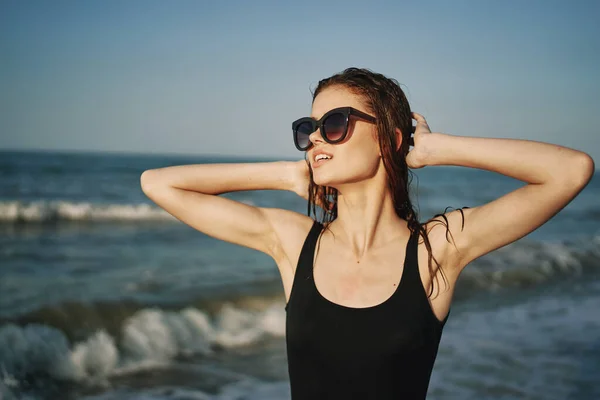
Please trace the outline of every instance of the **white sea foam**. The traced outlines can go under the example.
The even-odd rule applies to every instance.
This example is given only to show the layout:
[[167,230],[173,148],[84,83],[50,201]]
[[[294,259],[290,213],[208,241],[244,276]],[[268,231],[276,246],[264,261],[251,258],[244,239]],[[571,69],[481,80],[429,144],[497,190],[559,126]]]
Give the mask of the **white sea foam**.
[[75,371],[75,377],[79,379],[90,377],[104,377],[110,375],[117,365],[119,356],[118,350],[112,337],[101,329],[84,342],[77,343],[70,352],[70,359]]
[[62,201],[39,201],[33,202],[9,201],[0,203],[0,222],[33,222],[56,221],[105,221],[109,220],[124,221],[165,220],[176,220],[172,216],[160,208],[145,204],[110,204],[106,205],[87,203],[88,202],[77,203]]
[[[35,201],[31,202],[13,201],[1,201],[0,206],[0,223],[32,223],[50,221],[178,221],[174,217],[159,207],[144,203],[134,204],[97,204],[86,202],[52,201]],[[254,205],[250,200],[242,200],[244,204]]]
[[53,327],[34,323],[23,327],[12,324],[0,326],[0,363],[4,372],[4,385],[26,377],[39,375],[61,380],[93,382],[97,384],[105,381],[107,377],[134,372],[160,365],[168,364],[178,355],[210,354],[214,345],[227,349],[254,344],[267,336],[284,336],[285,310],[279,301],[262,311],[243,310],[227,304],[214,319],[196,308],[187,308],[180,311],[167,311],[155,308],[140,310],[123,322],[119,344],[105,330],[99,330],[83,341],[70,345],[64,333]]

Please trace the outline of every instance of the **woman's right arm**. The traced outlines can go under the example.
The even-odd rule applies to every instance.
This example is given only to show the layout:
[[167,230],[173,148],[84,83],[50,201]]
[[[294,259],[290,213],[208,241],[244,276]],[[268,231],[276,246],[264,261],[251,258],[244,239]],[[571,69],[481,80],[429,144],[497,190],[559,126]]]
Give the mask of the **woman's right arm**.
[[251,163],[186,165],[146,170],[141,176],[141,186],[144,193],[159,206],[178,219],[196,229],[212,237],[261,251],[277,260],[284,255],[281,237],[285,232],[285,226],[297,225],[310,217],[289,210],[255,207],[217,195],[228,192],[254,190],[289,190],[298,192],[296,187],[304,185],[302,178],[303,171],[299,162],[276,161]]

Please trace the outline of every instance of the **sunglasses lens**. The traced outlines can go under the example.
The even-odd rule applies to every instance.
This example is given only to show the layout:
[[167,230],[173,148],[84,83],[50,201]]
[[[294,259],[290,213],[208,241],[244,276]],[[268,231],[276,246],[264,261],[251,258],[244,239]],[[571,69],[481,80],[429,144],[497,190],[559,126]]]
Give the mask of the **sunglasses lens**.
[[347,120],[345,115],[341,113],[335,113],[327,117],[323,124],[323,128],[326,136],[328,140],[334,142],[338,141],[342,139],[345,133],[347,126]]
[[303,122],[298,125],[295,130],[296,140],[299,146],[303,149],[305,149],[309,147],[311,143],[309,138],[310,134],[314,131],[313,126],[310,122]]

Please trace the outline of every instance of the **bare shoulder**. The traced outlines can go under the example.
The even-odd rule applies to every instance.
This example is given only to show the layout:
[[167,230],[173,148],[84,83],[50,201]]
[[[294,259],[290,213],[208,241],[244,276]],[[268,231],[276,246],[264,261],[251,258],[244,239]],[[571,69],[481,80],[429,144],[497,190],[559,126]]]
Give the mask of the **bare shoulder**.
[[263,208],[263,212],[269,221],[277,241],[272,257],[280,268],[290,267],[290,271],[293,272],[300,254],[301,249],[314,221],[312,218],[294,211],[277,208]]

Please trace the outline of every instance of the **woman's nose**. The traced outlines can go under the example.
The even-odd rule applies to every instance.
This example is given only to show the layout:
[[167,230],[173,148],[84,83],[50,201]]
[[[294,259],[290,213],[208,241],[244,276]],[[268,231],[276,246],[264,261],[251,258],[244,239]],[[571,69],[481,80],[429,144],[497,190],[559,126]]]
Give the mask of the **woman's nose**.
[[323,142],[323,139],[321,135],[321,131],[320,128],[317,128],[314,132],[309,135],[309,140],[314,144],[318,141]]

